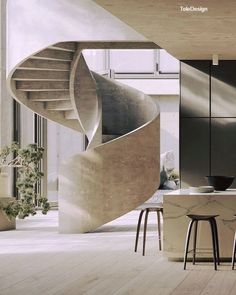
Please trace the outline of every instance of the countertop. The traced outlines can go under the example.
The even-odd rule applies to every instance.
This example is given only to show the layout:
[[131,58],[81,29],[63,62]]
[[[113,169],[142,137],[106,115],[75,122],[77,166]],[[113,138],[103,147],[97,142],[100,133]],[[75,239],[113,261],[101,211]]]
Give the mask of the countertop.
[[228,189],[225,191],[216,191],[209,193],[190,193],[189,189],[177,189],[179,190],[172,191],[163,195],[170,195],[177,196],[182,195],[180,196],[189,195],[201,195],[205,196],[212,195],[216,196],[217,195],[235,195],[236,197],[236,189]]

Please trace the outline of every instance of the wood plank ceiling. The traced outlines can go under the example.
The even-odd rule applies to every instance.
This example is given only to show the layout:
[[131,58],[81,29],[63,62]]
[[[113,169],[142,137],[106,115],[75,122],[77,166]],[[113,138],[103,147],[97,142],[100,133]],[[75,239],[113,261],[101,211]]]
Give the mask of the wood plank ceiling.
[[[221,1],[217,0],[193,1],[159,0],[94,0],[97,3],[150,40],[166,50],[178,59],[211,59],[213,54],[219,54],[219,59],[236,59],[236,0],[231,0]],[[187,12],[181,11],[181,6],[207,7],[208,11],[204,12]]]

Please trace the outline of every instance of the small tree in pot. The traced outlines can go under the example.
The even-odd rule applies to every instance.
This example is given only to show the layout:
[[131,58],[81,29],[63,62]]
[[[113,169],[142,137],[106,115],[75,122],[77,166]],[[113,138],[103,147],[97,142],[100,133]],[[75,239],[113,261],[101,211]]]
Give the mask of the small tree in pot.
[[17,167],[17,177],[16,186],[18,190],[19,199],[11,202],[1,208],[5,212],[9,218],[13,218],[17,217],[22,218],[28,217],[30,215],[35,215],[38,207],[42,207],[42,213],[46,215],[50,208],[49,203],[47,197],[36,194],[36,184],[40,181],[44,174],[40,170],[40,161],[42,160],[44,148],[39,147],[35,144],[30,144],[25,148],[20,148],[18,143],[14,142],[9,146],[4,147],[0,154],[0,167]]

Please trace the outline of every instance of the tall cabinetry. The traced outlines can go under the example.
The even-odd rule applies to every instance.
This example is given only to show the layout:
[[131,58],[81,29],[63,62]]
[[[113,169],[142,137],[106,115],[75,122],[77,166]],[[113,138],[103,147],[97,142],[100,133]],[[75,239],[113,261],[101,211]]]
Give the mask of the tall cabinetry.
[[[181,77],[180,81],[181,85],[180,120],[180,162],[181,184],[182,187],[201,185],[206,184],[204,176],[209,175],[236,175],[236,74],[236,61],[220,61],[219,66],[213,66],[211,61],[192,61],[181,61]],[[236,180],[232,186],[236,187]]]

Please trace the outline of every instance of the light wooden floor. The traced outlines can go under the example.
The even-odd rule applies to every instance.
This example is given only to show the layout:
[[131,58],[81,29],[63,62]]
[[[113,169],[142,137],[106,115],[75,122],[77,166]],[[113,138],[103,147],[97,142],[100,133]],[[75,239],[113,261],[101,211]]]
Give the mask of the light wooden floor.
[[236,294],[236,271],[231,271],[229,263],[225,263],[215,272],[211,263],[199,264],[193,267],[190,263],[187,271],[182,271],[182,263],[176,262],[169,262],[157,249],[157,240],[155,234],[155,215],[150,215],[150,228],[147,243],[147,255],[143,258],[140,251],[134,254],[133,250],[136,224],[139,211],[134,211],[102,227],[93,233],[78,235],[65,235],[57,233],[57,211],[51,211],[48,216],[38,215],[29,219],[18,221],[17,231],[0,232],[0,295],[47,295],[51,294],[70,295],[91,294],[98,295],[121,295],[125,294],[138,295],[163,295],[168,294],[181,295],[210,294],[219,295]]

